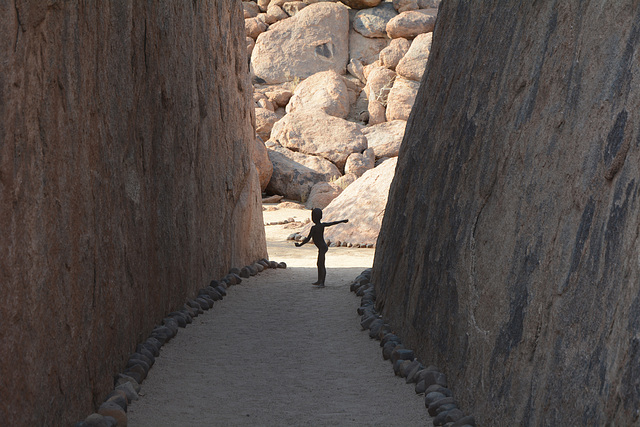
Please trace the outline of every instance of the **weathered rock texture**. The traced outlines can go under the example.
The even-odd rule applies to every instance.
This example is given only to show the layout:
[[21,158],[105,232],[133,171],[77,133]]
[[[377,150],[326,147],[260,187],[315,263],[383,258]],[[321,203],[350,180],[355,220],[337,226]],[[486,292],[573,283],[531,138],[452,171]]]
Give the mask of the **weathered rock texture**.
[[[639,55],[640,39],[640,7],[637,3],[588,1],[511,2],[473,2],[452,0],[442,3],[429,62],[404,139],[375,255],[373,280],[383,312],[421,359],[443,367],[461,407],[474,414],[480,425],[631,425],[637,423],[640,404],[640,205],[640,116]],[[597,28],[609,28],[604,38]]]
[[20,1],[0,2],[0,279],[0,418],[4,425],[69,425],[97,409],[113,386],[113,374],[122,370],[127,356],[165,314],[182,305],[186,297],[234,265],[244,265],[266,255],[257,174],[248,153],[253,136],[250,111],[251,91],[240,2],[210,1],[163,3],[130,1],[107,3],[95,8],[72,1]]

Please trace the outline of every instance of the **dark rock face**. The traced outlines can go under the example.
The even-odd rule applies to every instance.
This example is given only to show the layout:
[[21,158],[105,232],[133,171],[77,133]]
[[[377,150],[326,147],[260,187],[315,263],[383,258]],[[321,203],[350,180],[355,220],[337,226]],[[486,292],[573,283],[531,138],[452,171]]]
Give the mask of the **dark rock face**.
[[[372,278],[381,312],[419,359],[442,366],[461,408],[474,414],[480,425],[636,424],[640,405],[640,245],[639,236],[640,94],[639,77],[640,7],[626,2],[609,2],[604,9],[595,1],[505,2],[496,1],[472,2],[451,0],[442,3],[428,66],[405,135],[376,251]],[[596,28],[610,28],[603,38]]]
[[0,395],[14,397],[0,400],[0,417],[6,425],[66,425],[91,413],[113,387],[113,375],[125,365],[127,354],[152,331],[153,325],[214,277],[222,277],[232,265],[246,265],[266,256],[258,177],[250,159],[248,144],[253,138],[250,106],[251,94],[240,3],[227,0],[164,3],[129,1],[110,3],[95,7],[74,1],[14,1],[0,3],[0,283]]

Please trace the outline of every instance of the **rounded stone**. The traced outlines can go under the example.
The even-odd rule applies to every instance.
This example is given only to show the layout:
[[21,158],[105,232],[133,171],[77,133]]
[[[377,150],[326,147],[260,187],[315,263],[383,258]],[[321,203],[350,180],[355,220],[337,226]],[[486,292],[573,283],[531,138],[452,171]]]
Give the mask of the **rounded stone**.
[[426,370],[426,371],[422,376],[422,378],[425,382],[428,387],[434,384],[437,384],[443,387],[447,387],[448,385],[446,380],[446,376],[441,372],[433,371]]
[[456,427],[471,426],[475,427],[476,425],[475,419],[473,416],[469,415],[461,418],[457,421],[453,423],[452,427]]
[[127,427],[127,417],[126,413],[120,406],[113,402],[104,402],[100,407],[98,411],[99,414],[105,417],[113,417],[116,421],[118,426]]
[[426,392],[425,399],[425,406],[428,408],[431,404],[432,403],[438,400],[448,397],[443,394],[438,392]]
[[239,268],[235,267],[234,267],[229,270],[229,274],[234,274],[239,275],[241,270]]
[[424,380],[417,382],[415,388],[415,392],[416,394],[420,394],[425,393],[426,388]]
[[116,376],[115,384],[116,388],[124,384],[129,383],[138,394],[141,390],[140,383],[130,376],[122,373],[121,373]]
[[139,397],[131,382],[125,382],[121,384],[116,386],[115,390],[123,391],[126,395],[129,402],[136,401]]
[[287,264],[284,262],[279,262],[277,265],[278,268],[286,269],[287,268]]
[[122,392],[123,395],[117,394],[112,394],[115,392],[111,392],[109,397],[104,401],[107,402],[111,402],[115,403],[119,406],[120,406],[122,410],[126,411],[127,409],[128,403],[126,395]]
[[363,330],[366,330],[370,328],[373,322],[377,320],[382,320],[376,315],[371,315],[366,317],[362,316],[364,317],[361,321],[361,326]]
[[376,338],[378,333],[384,324],[384,321],[381,319],[377,319],[371,323],[370,328],[369,337],[372,338]]
[[[429,413],[432,417],[437,415],[437,410],[440,406],[455,403],[453,397],[445,397],[438,399],[431,402],[428,406],[428,411]],[[425,399],[425,404],[426,402],[426,397]]]
[[398,360],[412,360],[415,358],[413,350],[402,348],[398,349],[397,347],[392,353],[391,355],[391,359],[393,363]]

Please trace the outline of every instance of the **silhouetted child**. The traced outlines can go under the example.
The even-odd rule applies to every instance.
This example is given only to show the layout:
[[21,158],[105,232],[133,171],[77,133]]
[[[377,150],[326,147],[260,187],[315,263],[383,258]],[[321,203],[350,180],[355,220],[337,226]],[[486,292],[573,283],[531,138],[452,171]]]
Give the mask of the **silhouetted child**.
[[318,272],[318,280],[312,285],[319,287],[324,287],[325,278],[326,276],[325,259],[325,255],[328,250],[328,246],[324,240],[324,229],[327,227],[342,223],[348,223],[348,219],[325,223],[321,223],[322,215],[322,210],[318,208],[314,208],[311,213],[311,217],[314,224],[311,228],[308,236],[301,243],[294,243],[297,248],[312,240],[318,249],[318,258],[317,262]]

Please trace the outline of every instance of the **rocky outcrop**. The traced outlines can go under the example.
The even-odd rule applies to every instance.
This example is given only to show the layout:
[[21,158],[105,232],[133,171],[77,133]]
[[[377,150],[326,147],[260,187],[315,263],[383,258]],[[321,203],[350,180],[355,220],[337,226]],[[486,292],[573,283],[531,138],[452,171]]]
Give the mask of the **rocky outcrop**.
[[182,305],[187,295],[227,272],[232,265],[246,265],[266,255],[258,179],[248,152],[254,136],[251,127],[251,85],[248,77],[241,3],[218,0],[174,3],[169,9],[151,2],[128,1],[108,3],[98,7],[78,7],[77,2],[15,1],[0,4],[0,249],[1,316],[0,349],[0,418],[3,425],[69,425],[97,409],[114,385],[114,373],[122,371],[127,356],[165,314]]
[[[375,158],[396,157],[427,60],[439,0],[358,1],[346,2],[353,10],[342,5],[311,1],[286,3],[282,0],[260,0],[254,5],[245,5],[247,33],[252,35],[256,31],[253,19],[263,20],[269,27],[258,35],[256,43],[250,36],[246,44],[251,53],[254,89],[255,130],[271,149],[270,158],[275,159],[271,181],[265,190],[267,196],[275,193],[295,200],[306,201],[307,206],[324,205],[339,193],[336,188],[345,188],[359,176],[374,166]],[[325,174],[314,169],[326,159],[347,175],[331,183],[317,180]],[[257,171],[267,170],[256,161]],[[257,8],[268,13],[254,15]],[[379,194],[379,189],[372,189],[373,194]],[[310,193],[315,184],[318,190]],[[305,160],[298,164],[296,158]]]
[[[391,325],[421,360],[443,367],[460,408],[473,413],[479,425],[633,425],[638,423],[640,342],[639,192],[640,90],[636,84],[640,9],[627,3],[610,2],[605,9],[595,1],[546,2],[472,2],[453,0],[441,4],[427,71],[409,121],[378,242],[371,281],[376,285],[377,305]],[[598,36],[598,28],[611,28],[607,38]]]
[[322,2],[313,4],[303,9],[292,18],[279,21],[257,37],[251,58],[251,69],[257,82],[271,84],[306,78],[320,71],[333,70],[340,73],[344,72],[348,59],[348,41],[349,21],[347,9],[343,4]]

